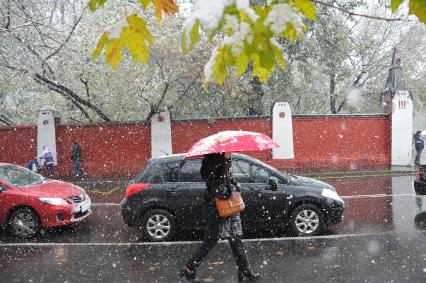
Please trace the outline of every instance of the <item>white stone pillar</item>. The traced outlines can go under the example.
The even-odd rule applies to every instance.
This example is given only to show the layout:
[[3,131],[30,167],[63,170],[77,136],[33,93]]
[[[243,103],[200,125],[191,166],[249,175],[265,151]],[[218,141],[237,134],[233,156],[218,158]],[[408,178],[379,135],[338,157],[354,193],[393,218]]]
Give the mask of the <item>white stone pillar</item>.
[[54,161],[54,165],[57,165],[57,160],[56,137],[56,123],[59,122],[59,113],[51,108],[40,109],[38,114],[37,131],[37,155],[41,153],[44,146],[48,146],[53,156]]
[[392,165],[404,165],[402,166],[410,165],[412,161],[413,137],[413,102],[408,91],[404,90],[401,90],[396,92],[393,98],[392,103],[392,152],[391,161]]
[[172,154],[172,143],[171,122],[170,113],[167,108],[165,109],[158,114],[154,114],[151,119],[151,152],[152,157],[155,157],[165,155]]
[[272,124],[272,137],[280,146],[280,148],[272,150],[272,155],[273,159],[294,159],[294,148],[293,135],[292,118],[292,114],[290,106],[288,102],[276,102],[273,107]]

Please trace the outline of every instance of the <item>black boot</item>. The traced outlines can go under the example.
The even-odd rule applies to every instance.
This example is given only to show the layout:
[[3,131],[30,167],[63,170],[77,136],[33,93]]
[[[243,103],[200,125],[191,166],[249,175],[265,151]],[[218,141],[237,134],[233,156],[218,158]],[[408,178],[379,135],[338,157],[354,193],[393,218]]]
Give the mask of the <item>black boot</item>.
[[238,278],[239,282],[243,282],[245,279],[246,278],[250,281],[256,281],[260,278],[260,274],[258,273],[253,273],[249,270],[245,270],[247,271],[238,271]]
[[188,281],[194,283],[198,283],[200,282],[198,278],[196,278],[196,274],[195,271],[192,271],[186,267],[184,267],[180,272],[180,277],[184,277],[185,276]]

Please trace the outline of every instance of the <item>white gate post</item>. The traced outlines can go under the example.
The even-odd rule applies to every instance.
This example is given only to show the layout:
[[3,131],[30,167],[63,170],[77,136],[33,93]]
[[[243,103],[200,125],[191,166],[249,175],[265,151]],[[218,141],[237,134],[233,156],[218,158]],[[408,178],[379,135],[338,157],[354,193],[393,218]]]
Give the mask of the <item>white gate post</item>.
[[172,154],[172,143],[171,126],[171,122],[170,113],[166,107],[165,109],[153,115],[151,119],[151,153],[152,157],[156,157],[164,155]]
[[37,131],[37,155],[41,153],[44,146],[48,146],[52,154],[54,161],[54,165],[57,165],[57,160],[56,137],[56,123],[59,123],[59,113],[52,108],[48,108],[40,109],[38,114]]
[[290,106],[288,102],[276,102],[273,107],[272,124],[272,137],[280,146],[280,148],[272,150],[272,155],[273,159],[294,159],[294,148],[293,135],[292,118],[292,114]]
[[412,160],[413,136],[413,101],[408,90],[398,90],[395,94],[392,100],[392,148],[391,165],[410,165]]

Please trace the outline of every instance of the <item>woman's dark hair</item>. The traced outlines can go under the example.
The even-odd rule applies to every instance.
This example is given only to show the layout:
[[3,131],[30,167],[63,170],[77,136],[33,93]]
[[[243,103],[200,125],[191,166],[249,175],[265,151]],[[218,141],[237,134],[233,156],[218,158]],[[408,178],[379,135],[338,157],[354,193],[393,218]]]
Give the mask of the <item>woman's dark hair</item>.
[[227,159],[225,158],[224,153],[215,153],[213,154],[206,154],[203,159],[200,174],[203,179],[206,180],[208,179],[210,175],[215,174],[221,174],[225,172],[225,169],[227,169],[228,163]]

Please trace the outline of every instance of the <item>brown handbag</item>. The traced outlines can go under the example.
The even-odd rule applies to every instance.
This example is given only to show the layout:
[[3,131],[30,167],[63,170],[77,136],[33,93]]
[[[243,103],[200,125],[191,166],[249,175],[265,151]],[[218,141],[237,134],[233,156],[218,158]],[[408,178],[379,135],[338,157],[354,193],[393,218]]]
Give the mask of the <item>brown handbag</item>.
[[240,193],[241,192],[233,192],[231,196],[232,197],[230,197],[226,199],[220,199],[215,197],[215,202],[218,212],[218,213],[221,218],[225,218],[231,216],[244,210],[245,209],[245,205]]

